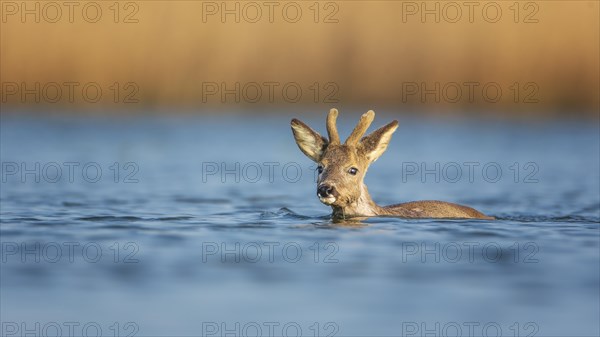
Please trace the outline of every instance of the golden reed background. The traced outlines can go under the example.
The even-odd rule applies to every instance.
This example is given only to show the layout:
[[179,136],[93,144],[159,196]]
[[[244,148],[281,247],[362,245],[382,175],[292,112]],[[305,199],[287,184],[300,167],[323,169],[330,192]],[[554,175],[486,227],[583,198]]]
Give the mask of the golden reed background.
[[[2,0],[0,75],[2,83],[2,110],[60,109],[114,111],[118,110],[203,111],[218,109],[247,109],[318,108],[331,106],[384,107],[409,111],[496,111],[503,113],[546,115],[560,113],[572,116],[599,114],[599,22],[599,1],[479,1],[475,7],[463,1],[295,1],[273,2],[226,1],[75,1],[71,18],[65,2]],[[86,99],[80,89],[90,82],[103,91],[97,103]],[[240,90],[222,97],[221,84],[227,89],[235,89],[237,82]],[[233,10],[237,5],[239,24],[234,13],[221,17],[223,9]],[[75,82],[72,100],[64,82]],[[423,6],[438,13],[422,16]],[[439,88],[436,93],[423,94],[422,89],[436,90],[436,82]],[[475,82],[471,97],[466,82]],[[262,96],[256,100],[256,86],[262,89]],[[486,84],[491,91],[484,96],[482,89]],[[281,89],[287,84],[288,92],[286,97]],[[299,97],[295,92],[298,86],[303,90]],[[56,86],[62,87],[62,93],[56,94]],[[61,7],[62,15],[58,16],[56,7]],[[502,91],[499,97],[495,92],[498,86]],[[27,90],[38,90],[39,97]],[[274,89],[269,98],[269,84]],[[96,16],[97,7],[103,12]]]

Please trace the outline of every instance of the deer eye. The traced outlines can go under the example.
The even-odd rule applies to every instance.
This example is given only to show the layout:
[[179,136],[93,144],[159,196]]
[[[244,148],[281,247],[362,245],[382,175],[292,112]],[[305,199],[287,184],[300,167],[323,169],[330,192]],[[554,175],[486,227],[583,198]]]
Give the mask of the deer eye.
[[319,165],[317,168],[317,171],[320,175],[323,171],[323,166]]
[[352,175],[356,175],[358,171],[358,169],[354,167],[351,167],[348,171],[348,173]]

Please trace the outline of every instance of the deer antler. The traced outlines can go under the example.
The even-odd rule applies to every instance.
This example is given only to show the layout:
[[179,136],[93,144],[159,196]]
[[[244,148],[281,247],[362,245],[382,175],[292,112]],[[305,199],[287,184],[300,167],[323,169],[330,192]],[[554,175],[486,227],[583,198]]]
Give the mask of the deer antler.
[[331,109],[327,117],[327,121],[326,125],[329,138],[329,144],[331,144],[335,145],[340,144],[340,140],[336,125],[336,121],[338,114],[338,110],[336,109]]
[[375,114],[373,110],[369,110],[368,112],[362,115],[360,120],[350,135],[347,139],[345,143],[347,145],[357,145],[361,138],[365,133],[371,124],[374,118]]

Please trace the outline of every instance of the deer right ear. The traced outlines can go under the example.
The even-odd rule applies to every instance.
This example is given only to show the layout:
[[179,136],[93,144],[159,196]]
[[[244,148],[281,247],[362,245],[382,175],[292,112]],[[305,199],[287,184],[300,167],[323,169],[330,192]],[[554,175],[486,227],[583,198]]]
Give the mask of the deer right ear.
[[298,146],[303,153],[312,160],[316,162],[319,162],[328,143],[328,142],[325,138],[302,122],[296,119],[292,119],[291,126],[295,140]]
[[394,120],[394,121],[380,128],[373,132],[369,135],[361,139],[360,143],[360,147],[369,162],[373,162],[379,158],[385,151],[391,139],[392,135],[398,127],[398,121]]

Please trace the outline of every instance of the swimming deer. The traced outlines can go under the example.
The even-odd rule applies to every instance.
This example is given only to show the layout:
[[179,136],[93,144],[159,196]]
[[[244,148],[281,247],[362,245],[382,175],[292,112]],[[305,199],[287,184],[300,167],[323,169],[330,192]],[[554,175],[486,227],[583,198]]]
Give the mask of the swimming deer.
[[371,198],[364,181],[368,167],[382,155],[386,149],[394,132],[398,127],[398,121],[394,121],[376,130],[367,136],[363,136],[373,121],[375,113],[371,110],[362,115],[359,122],[345,142],[341,144],[336,125],[338,113],[337,109],[331,109],[327,117],[326,126],[329,139],[325,138],[302,122],[296,119],[292,119],[291,126],[295,140],[301,151],[318,165],[317,196],[322,203],[332,207],[334,219],[357,217],[384,216],[394,216],[406,218],[456,218],[493,219],[470,207],[439,201],[416,201],[380,207]]

